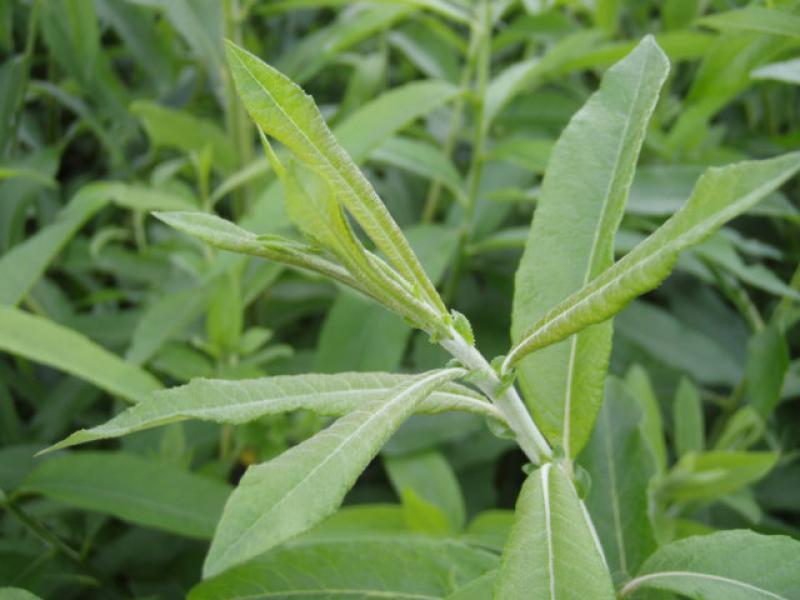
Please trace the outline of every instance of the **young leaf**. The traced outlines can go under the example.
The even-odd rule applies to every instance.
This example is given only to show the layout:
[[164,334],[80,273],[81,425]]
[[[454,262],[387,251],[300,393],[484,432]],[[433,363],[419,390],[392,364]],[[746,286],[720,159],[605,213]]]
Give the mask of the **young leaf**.
[[[512,336],[514,342],[524,341],[527,330],[547,313],[548,309],[585,286],[613,263],[614,236],[623,214],[628,192],[648,123],[669,68],[667,59],[652,37],[646,37],[630,55],[607,72],[599,89],[572,119],[553,150],[532,224],[528,242],[515,278]],[[563,446],[570,457],[578,453],[590,434],[595,416],[602,400],[603,384],[610,354],[612,327],[609,322],[587,330],[567,341],[529,357],[518,365],[519,379],[526,401],[539,425],[550,440]]]
[[177,468],[162,461],[116,452],[82,452],[52,457],[39,464],[25,479],[16,494],[39,494],[51,499],[84,509],[110,514],[130,522],[195,538],[210,539],[231,489],[227,484]]
[[504,369],[509,368],[529,353],[560,341],[592,324],[599,323],[613,316],[634,298],[658,286],[669,274],[680,252],[704,239],[725,223],[748,209],[791,177],[800,169],[800,153],[791,153],[776,158],[758,161],[745,161],[726,167],[710,169],[700,178],[687,204],[655,232],[628,254],[589,283],[553,308],[523,334],[505,360]]
[[597,425],[581,456],[581,461],[591,476],[591,489],[586,503],[594,522],[612,573],[620,574],[626,579],[634,575],[644,560],[656,548],[655,539],[649,516],[648,486],[656,471],[654,459],[640,428],[641,412],[636,400],[621,380],[612,377],[607,381],[605,399],[598,416]]
[[487,572],[497,564],[496,555],[452,540],[407,535],[358,537],[340,533],[338,538],[327,540],[300,540],[197,585],[189,594],[189,600],[229,600],[233,598],[305,597],[310,598],[391,598],[397,600],[415,600],[443,598],[456,588]]
[[615,595],[602,551],[585,507],[579,498],[573,485],[560,466],[548,463],[529,476],[524,485],[517,503],[515,524],[505,548],[495,587],[495,598],[547,598],[553,600],[577,600],[587,598],[602,600],[613,600]]
[[461,368],[427,372],[397,385],[384,394],[368,401],[321,432],[269,462],[249,468],[226,505],[204,565],[204,576],[210,577],[260,554],[302,532],[334,512],[351,486],[388,438],[428,395],[441,385],[465,373]]
[[311,168],[327,181],[336,197],[340,199],[380,250],[386,254],[393,265],[413,284],[417,285],[426,301],[439,312],[446,312],[444,305],[399,228],[378,197],[371,185],[345,151],[339,145],[328,128],[312,99],[286,77],[251,54],[229,42],[226,51],[234,80],[244,103],[253,120],[268,134],[287,146],[304,164]]
[[59,369],[86,380],[111,393],[116,394],[133,403],[142,401],[152,392],[161,388],[160,382],[147,372],[111,353],[79,333],[48,320],[11,307],[0,306],[0,349]]
[[731,530],[679,540],[662,547],[645,562],[637,577],[626,584],[619,594],[624,598],[641,589],[659,590],[705,600],[787,600],[800,598],[800,542],[784,536],[768,536],[742,530]]
[[673,420],[674,442],[676,455],[680,457],[690,452],[701,452],[705,445],[705,429],[702,403],[697,389],[688,379],[682,378],[677,389],[673,407]]
[[[322,415],[341,416],[357,410],[371,399],[384,396],[393,388],[413,382],[415,376],[386,373],[341,373],[333,375],[310,374],[278,376],[259,379],[230,381],[226,380],[196,379],[186,385],[157,392],[146,400],[118,415],[106,423],[87,430],[79,430],[49,449],[53,450],[102,439],[122,436],[138,431],[189,419],[197,419],[219,423],[242,424],[268,414],[277,414],[299,409],[306,409]],[[416,404],[416,411],[422,413],[435,413],[453,410],[463,410],[498,420],[503,419],[493,405],[471,390],[456,384],[447,384]]]

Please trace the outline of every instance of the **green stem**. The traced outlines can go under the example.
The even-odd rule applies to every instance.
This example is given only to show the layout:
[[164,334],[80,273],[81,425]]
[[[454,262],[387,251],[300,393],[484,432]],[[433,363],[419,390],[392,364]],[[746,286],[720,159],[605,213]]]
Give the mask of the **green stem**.
[[467,179],[467,190],[466,203],[454,262],[444,292],[445,303],[450,304],[454,296],[466,257],[466,249],[470,241],[473,219],[481,182],[487,128],[484,111],[485,106],[484,102],[489,75],[491,40],[491,23],[489,3],[484,0],[482,7],[482,18],[479,25],[477,58],[475,70],[476,79],[474,103],[475,107],[472,153]]
[[9,499],[4,507],[46,544],[76,564],[83,566],[83,560],[80,554],[37,521],[31,517]]
[[479,351],[454,330],[450,330],[450,337],[440,341],[440,345],[467,368],[480,374],[481,378],[477,385],[495,404],[515,434],[518,444],[529,459],[537,465],[552,459],[552,450],[533,420],[531,415],[513,385],[504,387],[494,370]]

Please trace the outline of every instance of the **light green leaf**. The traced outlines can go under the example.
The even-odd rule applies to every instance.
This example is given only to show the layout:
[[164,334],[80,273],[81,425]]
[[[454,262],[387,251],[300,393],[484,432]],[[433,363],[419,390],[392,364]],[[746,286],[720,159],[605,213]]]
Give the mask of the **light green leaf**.
[[131,112],[140,118],[153,147],[176,149],[187,154],[202,152],[209,145],[213,152],[213,163],[226,171],[233,169],[237,165],[236,151],[230,139],[220,127],[214,122],[196,117],[187,112],[170,108],[148,101],[141,100],[133,103],[130,108]]
[[130,402],[134,403],[144,400],[151,392],[161,388],[159,381],[145,371],[111,353],[82,335],[51,321],[11,307],[0,306],[0,350],[21,356],[56,368],[86,380],[110,393],[118,395]]
[[800,85],[800,58],[773,63],[760,67],[751,72],[752,79],[765,79],[779,81],[796,85]]
[[[88,430],[79,430],[49,449],[53,450],[87,442],[121,436],[138,431],[189,419],[197,419],[221,423],[242,424],[268,414],[276,414],[299,409],[311,410],[319,414],[337,416],[345,415],[363,406],[371,399],[384,396],[394,387],[409,384],[415,380],[415,376],[384,373],[339,373],[334,375],[312,374],[278,376],[247,380],[228,380],[196,379],[186,385],[157,392],[146,400],[118,415],[106,423]],[[452,410],[473,412],[491,418],[500,419],[498,411],[487,401],[467,388],[454,384],[449,384],[436,391],[416,405],[415,410],[422,413],[437,413]]]
[[[551,307],[585,286],[613,263],[614,236],[624,211],[624,206],[648,123],[669,68],[667,59],[652,37],[647,37],[628,57],[607,72],[599,89],[572,119],[553,150],[532,224],[529,240],[516,274],[512,329],[513,342],[524,342],[528,329],[543,317]],[[612,324],[607,322],[524,360],[518,365],[519,378],[525,399],[538,425],[553,443],[561,444],[569,456],[575,456],[587,440],[602,399],[604,380],[611,348]]]
[[688,378],[682,378],[677,389],[673,406],[673,419],[674,447],[677,457],[682,456],[690,452],[701,452],[705,445],[705,424],[702,404],[698,390]]
[[747,161],[726,167],[709,169],[700,179],[686,205],[654,233],[632,251],[580,290],[554,307],[525,333],[506,358],[506,369],[529,353],[562,340],[590,325],[601,322],[611,317],[637,296],[656,287],[668,276],[677,257],[682,250],[702,241],[722,225],[748,209],[791,177],[800,169],[800,153],[793,153],[762,161]]
[[35,234],[13,248],[0,258],[0,280],[4,283],[0,287],[0,304],[16,305],[25,297],[56,255],[82,225],[106,204],[106,197],[97,185],[90,185],[81,189],[58,215],[53,223],[41,229]]
[[707,452],[685,454],[659,483],[658,493],[660,497],[681,501],[716,499],[733,492],[763,477],[773,469],[779,454],[772,452],[709,451]]
[[249,468],[226,505],[204,565],[204,576],[210,577],[248,560],[304,531],[335,511],[349,489],[380,448],[423,399],[441,385],[465,373],[460,368],[428,372],[409,379],[381,395],[362,403],[358,409],[341,418],[328,428],[269,462]]
[[41,600],[40,597],[24,589],[13,587],[0,587],[0,600]]
[[195,538],[206,539],[210,538],[231,488],[225,483],[189,472],[156,459],[148,459],[119,452],[82,452],[52,457],[39,464],[25,479],[16,493],[21,495],[36,494],[79,508],[109,514],[130,522]]
[[349,537],[344,535],[338,539],[304,542],[299,540],[198,585],[188,595],[189,600],[244,600],[248,598],[390,598],[394,600],[433,600],[445,597],[456,588],[492,569],[498,560],[493,554],[451,540],[414,536],[374,536],[370,538]]
[[605,398],[599,414],[596,428],[581,455],[581,462],[586,468],[591,478],[591,489],[586,503],[595,524],[611,571],[626,579],[632,576],[656,547],[655,539],[649,516],[648,486],[656,471],[654,458],[648,449],[640,427],[641,411],[635,399],[622,381],[612,377],[607,381]]
[[447,312],[442,301],[399,228],[380,200],[369,182],[332,135],[312,99],[286,77],[251,54],[233,44],[228,43],[228,57],[234,80],[243,102],[251,116],[267,135],[272,136],[290,149],[296,157],[326,180],[335,195],[346,207],[379,249],[385,253],[389,260],[408,281],[418,287],[424,299],[440,313]]
[[85,2],[81,0],[64,0],[57,2],[46,2],[42,4],[41,24],[45,41],[50,49],[50,55],[72,76],[84,84],[95,76],[95,67],[100,48],[100,34],[93,2]]
[[446,597],[446,600],[484,600],[491,597],[494,589],[497,573],[493,570],[478,578],[459,588],[452,594]]
[[549,463],[527,477],[517,504],[515,525],[505,548],[495,587],[495,598],[547,598],[553,600],[613,600],[615,596],[607,566],[586,509],[578,497],[573,485],[560,466]]
[[750,32],[757,32],[790,37],[800,39],[800,17],[793,14],[772,8],[753,6],[719,13],[703,17],[695,21],[699,24],[723,31]]
[[800,597],[800,542],[784,536],[768,536],[742,530],[731,530],[684,539],[665,545],[646,561],[636,578],[626,584],[620,595],[625,598],[640,589],[661,590],[703,600],[796,600]]
[[445,531],[430,531],[430,533],[458,533],[463,526],[466,516],[464,501],[456,475],[445,457],[437,450],[428,450],[423,452],[384,458],[384,464],[393,487],[403,501],[409,523],[414,530],[425,530],[412,526],[416,523],[413,508],[406,503],[409,492],[436,510],[445,517]]
[[[381,4],[405,6],[429,10],[464,24],[470,24],[470,13],[465,7],[457,3],[446,0],[371,0],[371,2]],[[275,0],[266,7],[268,13],[288,11],[300,8],[335,6],[341,6],[349,4],[349,0]]]

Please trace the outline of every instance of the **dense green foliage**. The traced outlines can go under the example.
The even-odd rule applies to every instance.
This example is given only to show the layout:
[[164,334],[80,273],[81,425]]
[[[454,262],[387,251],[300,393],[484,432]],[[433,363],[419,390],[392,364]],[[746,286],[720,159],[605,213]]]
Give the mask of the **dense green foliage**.
[[800,599],[800,154],[800,2],[505,0],[13,0],[0,7],[0,600],[40,598],[369,598],[483,600],[619,598]]

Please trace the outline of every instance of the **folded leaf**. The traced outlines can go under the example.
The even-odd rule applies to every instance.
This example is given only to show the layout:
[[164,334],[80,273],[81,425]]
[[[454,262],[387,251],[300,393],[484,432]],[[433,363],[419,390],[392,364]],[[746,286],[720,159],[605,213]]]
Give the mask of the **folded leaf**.
[[345,533],[337,539],[305,542],[300,540],[197,585],[189,594],[189,600],[229,600],[237,598],[281,598],[294,597],[317,598],[391,598],[397,600],[415,600],[443,598],[456,588],[486,573],[496,565],[496,555],[452,540],[407,535],[393,536],[350,537]]
[[16,494],[39,494],[51,499],[84,509],[110,514],[130,522],[195,538],[210,539],[231,487],[225,483],[186,471],[157,459],[147,459],[139,456],[115,452],[82,452],[51,457],[40,464],[24,479]]
[[289,148],[299,160],[319,174],[331,187],[336,198],[343,203],[379,249],[385,253],[393,265],[413,284],[418,286],[426,301],[440,312],[446,312],[445,307],[402,233],[368,181],[331,133],[312,99],[286,77],[253,55],[229,42],[227,48],[229,63],[235,83],[244,104],[253,119],[266,134],[275,138]]
[[[415,376],[384,373],[341,373],[333,375],[311,374],[279,376],[248,380],[225,380],[197,379],[186,385],[157,392],[147,399],[103,424],[88,430],[80,430],[47,450],[50,451],[92,441],[122,436],[138,431],[189,419],[195,419],[228,424],[242,424],[268,414],[275,414],[301,409],[310,410],[322,415],[343,416],[358,409],[374,398],[383,396],[396,386],[413,381]],[[436,413],[451,410],[463,410],[500,420],[500,415],[493,405],[464,386],[449,384],[434,392],[416,406],[416,413]]]
[[[572,119],[553,149],[523,256],[516,274],[512,329],[512,341],[519,342],[531,326],[542,318],[551,307],[585,286],[613,263],[614,237],[620,222],[647,126],[669,68],[667,59],[652,37],[646,37],[630,55],[607,72],[599,89]],[[611,348],[612,327],[610,322],[587,330],[567,341],[528,358],[518,365],[519,378],[525,399],[537,423],[551,442],[562,444],[569,456],[574,456],[587,440],[602,399],[603,385]]]
[[708,600],[797,600],[800,596],[800,542],[784,536],[768,536],[742,530],[733,530],[687,538],[663,546],[645,562],[637,577],[626,584],[619,595],[626,597],[643,588],[670,592],[693,598]]
[[112,394],[116,394],[133,403],[143,400],[153,391],[161,388],[160,382],[147,372],[111,353],[81,334],[49,320],[11,307],[0,306],[0,349],[61,370],[86,380]]
[[586,511],[572,483],[559,465],[548,463],[528,476],[517,503],[515,524],[505,548],[495,587],[495,598],[547,598],[551,600],[613,600],[615,596],[611,580],[600,545]]
[[669,274],[680,252],[704,239],[725,223],[748,209],[791,177],[800,169],[800,153],[791,153],[776,158],[759,161],[746,161],[722,168],[711,168],[701,177],[686,205],[655,232],[628,254],[581,289],[557,305],[528,330],[508,355],[503,366],[507,369],[529,353],[560,341],[592,324],[599,323],[613,316],[634,298],[658,286]]
[[400,383],[386,392],[362,403],[358,409],[341,418],[328,428],[269,462],[249,468],[226,505],[204,565],[204,576],[210,577],[258,555],[304,531],[335,511],[349,489],[389,437],[414,410],[420,402],[438,387],[465,373],[460,368],[427,372]]

